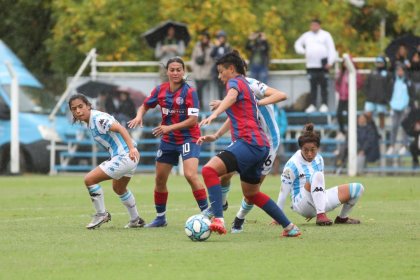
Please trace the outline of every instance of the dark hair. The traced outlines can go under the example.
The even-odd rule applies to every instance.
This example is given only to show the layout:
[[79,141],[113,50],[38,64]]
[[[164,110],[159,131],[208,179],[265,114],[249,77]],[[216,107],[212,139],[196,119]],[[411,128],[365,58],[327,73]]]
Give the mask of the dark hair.
[[309,143],[315,143],[318,148],[320,147],[320,137],[319,133],[314,131],[314,125],[313,123],[309,123],[305,125],[301,135],[298,139],[298,142],[300,149],[304,144]]
[[[92,105],[86,96],[82,94],[78,93],[77,93],[73,95],[72,95],[69,100],[68,103],[69,108],[71,111],[71,103],[75,100],[79,99],[88,106],[92,109]],[[73,115],[73,122],[74,124],[77,120]]]
[[311,23],[317,23],[321,25],[321,20],[317,19],[319,18],[315,18],[311,20]]
[[181,57],[175,56],[177,57],[173,57],[169,59],[164,67],[166,68],[164,69],[168,69],[169,65],[172,63],[176,62],[181,64],[184,70],[185,70],[185,64]]
[[216,66],[221,65],[223,65],[223,67],[227,68],[231,65],[233,65],[237,73],[244,75],[246,75],[246,71],[247,67],[246,63],[239,54],[240,53],[236,50],[231,51],[233,52],[229,52],[224,55],[219,59],[216,62]]

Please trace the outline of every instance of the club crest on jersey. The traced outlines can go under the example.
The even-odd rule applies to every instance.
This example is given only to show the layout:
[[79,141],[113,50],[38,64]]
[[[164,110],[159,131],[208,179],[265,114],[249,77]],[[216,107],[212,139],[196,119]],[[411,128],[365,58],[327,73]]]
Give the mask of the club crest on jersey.
[[181,97],[177,97],[175,101],[177,103],[175,104],[182,105],[184,103],[184,99]]

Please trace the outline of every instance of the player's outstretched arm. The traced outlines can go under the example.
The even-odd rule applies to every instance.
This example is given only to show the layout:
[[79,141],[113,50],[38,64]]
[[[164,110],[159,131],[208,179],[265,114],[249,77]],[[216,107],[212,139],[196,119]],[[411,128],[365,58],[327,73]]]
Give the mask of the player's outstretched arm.
[[202,136],[197,140],[197,144],[200,145],[205,142],[213,142],[215,141],[226,133],[230,128],[230,119],[227,119],[220,129],[215,133],[211,135],[208,135]]
[[258,100],[258,105],[261,106],[270,104],[274,104],[285,100],[287,99],[287,94],[283,92],[271,87],[267,87],[266,91],[265,92],[264,98]]
[[200,127],[204,125],[208,125],[209,124],[221,114],[224,112],[235,103],[238,95],[238,91],[235,89],[231,88],[228,92],[226,96],[222,101],[218,107],[213,112],[210,116],[202,120],[199,125]]
[[134,147],[133,142],[127,130],[117,122],[114,122],[111,126],[109,130],[115,132],[120,133],[122,137],[126,143],[129,149],[129,156],[133,161],[138,162],[140,158],[140,155],[136,147]]
[[197,116],[190,115],[187,119],[181,122],[170,125],[161,125],[153,129],[152,134],[155,136],[161,136],[170,132],[187,128],[189,128],[197,124],[198,120]]
[[143,127],[143,117],[148,110],[148,108],[143,105],[138,109],[137,114],[135,118],[127,122],[128,127],[130,128],[134,128],[138,126]]

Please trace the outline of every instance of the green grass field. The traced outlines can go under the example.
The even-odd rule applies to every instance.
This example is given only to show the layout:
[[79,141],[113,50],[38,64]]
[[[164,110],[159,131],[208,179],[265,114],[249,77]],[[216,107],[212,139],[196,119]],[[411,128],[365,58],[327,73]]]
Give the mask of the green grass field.
[[[330,227],[316,227],[314,221],[308,222],[287,208],[286,213],[290,219],[300,227],[303,233],[299,238],[279,238],[281,228],[268,225],[271,220],[264,212],[256,208],[249,214],[244,233],[221,236],[214,234],[205,242],[192,242],[186,236],[183,229],[185,220],[199,211],[184,177],[171,176],[169,184],[168,227],[153,229],[123,229],[129,217],[118,197],[113,193],[109,181],[103,184],[107,209],[112,213],[112,221],[97,230],[87,231],[84,226],[89,222],[93,209],[81,176],[62,176],[53,177],[28,175],[20,177],[0,177],[0,279],[420,279],[420,177],[368,177],[352,178],[333,176],[327,177],[328,187],[351,181],[361,182],[365,187],[365,193],[351,214],[363,221],[361,225],[334,225]],[[129,185],[136,197],[138,207],[143,218],[150,222],[155,216],[153,201],[153,176],[137,174]],[[240,204],[240,189],[236,177],[229,198],[230,207],[225,215],[226,222],[230,224]],[[268,177],[263,187],[264,191],[276,200],[278,195],[279,177]],[[329,215],[334,218],[339,209]]]

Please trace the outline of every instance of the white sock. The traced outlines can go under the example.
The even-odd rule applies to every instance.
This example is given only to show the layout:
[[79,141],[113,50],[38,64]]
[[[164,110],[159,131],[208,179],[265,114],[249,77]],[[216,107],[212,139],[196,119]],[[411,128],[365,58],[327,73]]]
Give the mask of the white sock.
[[100,185],[96,184],[97,185],[94,185],[87,187],[89,193],[93,204],[95,209],[98,214],[102,214],[106,212],[104,200],[104,193]]
[[228,193],[230,189],[230,184],[226,186],[221,186],[222,196],[222,205],[225,205],[227,200]]
[[340,218],[347,218],[354,205],[356,204],[359,198],[360,198],[364,191],[364,187],[362,184],[358,183],[350,183],[349,186],[350,196],[350,200],[343,204],[342,210],[341,211],[339,215]]
[[254,205],[252,204],[247,204],[245,200],[243,198],[241,205],[241,207],[236,216],[237,218],[241,219],[245,219],[245,217],[252,209]]
[[129,220],[135,220],[139,215],[137,210],[136,203],[134,196],[131,192],[132,191],[127,190],[127,192],[119,196],[121,200],[121,201],[126,207],[131,219]]
[[311,194],[316,210],[317,214],[324,213],[325,213],[326,201],[326,195],[324,177],[323,173],[319,172],[315,172],[312,178],[311,187]]

